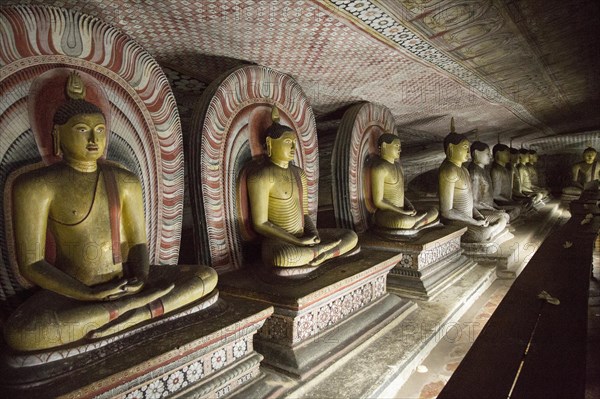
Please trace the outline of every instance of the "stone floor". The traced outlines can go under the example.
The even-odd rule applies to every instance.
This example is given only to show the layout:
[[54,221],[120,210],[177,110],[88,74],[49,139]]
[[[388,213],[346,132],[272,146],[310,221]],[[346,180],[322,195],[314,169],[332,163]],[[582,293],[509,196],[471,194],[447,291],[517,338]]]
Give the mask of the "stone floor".
[[[394,397],[398,399],[429,399],[437,397],[452,374],[510,287],[512,280],[496,280],[458,321],[452,325],[448,325],[445,334],[441,336],[440,341],[417,370],[396,393]],[[600,398],[600,355],[600,296],[600,236],[594,252],[594,278],[590,282],[590,293],[588,317],[588,335],[586,399]]]
[[403,399],[414,398],[426,399],[435,398],[444,386],[485,325],[487,321],[505,295],[513,280],[500,279],[495,281],[457,322],[448,324],[445,329],[445,334],[440,334],[439,342],[425,360],[395,395],[394,397]]

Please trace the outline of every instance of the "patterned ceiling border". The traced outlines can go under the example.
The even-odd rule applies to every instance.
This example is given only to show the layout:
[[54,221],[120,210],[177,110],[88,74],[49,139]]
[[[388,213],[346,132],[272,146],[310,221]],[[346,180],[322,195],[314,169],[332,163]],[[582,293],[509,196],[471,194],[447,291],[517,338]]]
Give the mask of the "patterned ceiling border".
[[592,147],[600,150],[600,131],[591,131],[586,132],[573,134],[561,135],[536,139],[524,143],[527,148],[534,149],[541,153],[581,153],[585,147]]
[[435,47],[423,38],[399,22],[380,7],[370,0],[324,0],[323,4],[345,16],[359,26],[372,34],[376,38],[402,50],[407,51],[421,60],[453,76],[453,78],[477,93],[486,100],[504,106],[523,121],[549,135],[554,135],[555,132],[532,115],[524,106],[509,99],[503,95],[493,86],[486,82],[474,72],[468,69]]

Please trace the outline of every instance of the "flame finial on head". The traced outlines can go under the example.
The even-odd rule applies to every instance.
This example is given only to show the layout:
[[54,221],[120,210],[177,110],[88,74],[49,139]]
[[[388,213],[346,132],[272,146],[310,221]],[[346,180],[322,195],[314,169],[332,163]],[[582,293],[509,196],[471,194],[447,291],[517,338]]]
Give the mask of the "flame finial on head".
[[271,114],[271,118],[273,123],[279,123],[280,121],[280,117],[278,108],[274,105],[272,108]]
[[82,79],[80,75],[76,71],[72,71],[68,78],[67,82],[66,93],[68,97],[72,100],[84,100],[86,95],[86,89]]

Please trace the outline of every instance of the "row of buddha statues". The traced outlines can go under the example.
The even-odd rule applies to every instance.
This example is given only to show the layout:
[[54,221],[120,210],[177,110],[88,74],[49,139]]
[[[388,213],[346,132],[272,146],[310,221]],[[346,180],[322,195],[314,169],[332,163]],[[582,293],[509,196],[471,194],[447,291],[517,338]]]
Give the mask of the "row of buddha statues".
[[[55,152],[63,161],[18,176],[13,185],[13,220],[17,261],[20,274],[40,288],[16,310],[4,324],[5,342],[15,351],[46,350],[87,339],[98,339],[184,307],[210,294],[217,286],[218,274],[209,266],[184,266],[162,267],[150,265],[146,237],[141,185],[137,176],[121,167],[102,159],[107,142],[106,115],[94,104],[85,100],[85,88],[77,73],[72,73],[67,83],[68,100],[56,111],[51,129]],[[369,164],[372,196],[376,210],[371,221],[377,228],[421,230],[439,223],[466,226],[465,242],[489,242],[521,213],[543,203],[549,191],[539,186],[535,165],[538,155],[497,143],[492,150],[483,142],[470,143],[466,136],[453,131],[444,138],[445,159],[439,169],[439,207],[419,212],[405,196],[405,178],[400,164],[401,142],[397,135],[386,133],[378,137],[379,157]],[[308,212],[307,177],[303,170],[292,163],[298,142],[295,130],[282,124],[274,106],[271,125],[265,133],[266,157],[246,175],[252,227],[261,238],[261,263],[272,268],[315,268],[330,259],[350,253],[358,246],[358,235],[350,229],[317,229]],[[51,232],[56,245],[56,259],[52,265],[45,259],[44,246],[32,244],[45,242],[47,230]],[[99,256],[89,257],[85,252],[91,242],[100,250]],[[588,173],[585,165],[579,165],[577,174]],[[470,154],[473,162],[465,168]]]

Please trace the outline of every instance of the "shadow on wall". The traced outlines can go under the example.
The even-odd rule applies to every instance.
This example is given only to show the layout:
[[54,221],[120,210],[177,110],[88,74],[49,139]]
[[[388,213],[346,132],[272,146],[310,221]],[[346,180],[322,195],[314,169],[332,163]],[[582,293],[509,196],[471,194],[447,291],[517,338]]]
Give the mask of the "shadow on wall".
[[575,163],[581,161],[581,154],[557,154],[541,155],[539,165],[540,178],[546,179],[544,180],[540,179],[540,185],[548,187],[554,194],[560,194],[563,188],[569,186],[571,181],[571,166]]
[[407,190],[409,197],[415,199],[432,198],[437,197],[438,193],[438,169],[436,168],[416,176],[408,183]]

